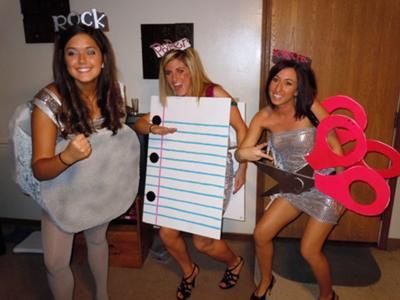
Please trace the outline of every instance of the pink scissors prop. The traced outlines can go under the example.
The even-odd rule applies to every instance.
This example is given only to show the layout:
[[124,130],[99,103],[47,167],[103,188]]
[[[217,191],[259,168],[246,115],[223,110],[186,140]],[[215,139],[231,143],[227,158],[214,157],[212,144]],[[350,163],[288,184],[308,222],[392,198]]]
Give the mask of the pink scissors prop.
[[[350,111],[353,115],[354,119],[343,115],[332,115],[322,120],[317,129],[316,140],[314,148],[305,158],[314,170],[318,170],[330,167],[345,167],[346,169],[339,174],[333,175],[323,175],[317,172],[314,179],[316,188],[322,192],[332,197],[348,209],[362,215],[372,216],[381,214],[389,204],[390,198],[390,189],[385,179],[400,176],[400,153],[390,146],[379,141],[375,140],[367,140],[364,133],[367,122],[366,114],[363,108],[353,99],[347,96],[334,96],[326,99],[322,104],[327,110],[330,113],[338,109],[345,109]],[[375,200],[369,204],[361,204],[354,200],[350,193],[350,186],[355,182],[362,182],[368,184],[375,192]],[[340,144],[344,144],[350,141],[355,141],[355,146],[350,152],[340,156],[334,153],[327,143],[327,135],[334,128]],[[389,159],[391,163],[389,168],[377,170],[368,166],[364,159],[367,154],[373,152],[383,155]]]

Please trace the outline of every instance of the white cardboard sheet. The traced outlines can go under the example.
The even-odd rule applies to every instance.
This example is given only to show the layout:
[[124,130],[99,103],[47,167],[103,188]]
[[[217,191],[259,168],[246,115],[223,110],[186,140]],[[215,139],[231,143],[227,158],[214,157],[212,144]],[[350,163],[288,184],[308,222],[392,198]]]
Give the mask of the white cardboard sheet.
[[178,128],[176,133],[162,136],[150,134],[149,138],[147,162],[143,222],[219,239],[221,234],[222,217],[226,161],[228,147],[230,106],[231,98],[203,98],[199,99],[192,97],[168,97],[168,104],[164,107],[160,104],[158,96],[153,96],[151,100],[151,121],[156,115],[162,120],[160,125]]

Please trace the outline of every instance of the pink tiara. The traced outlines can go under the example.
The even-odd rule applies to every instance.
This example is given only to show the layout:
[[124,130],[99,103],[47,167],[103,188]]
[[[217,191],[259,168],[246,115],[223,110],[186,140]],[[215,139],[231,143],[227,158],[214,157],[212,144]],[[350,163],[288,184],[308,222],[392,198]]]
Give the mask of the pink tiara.
[[301,63],[310,66],[312,61],[311,58],[307,57],[306,56],[285,50],[277,49],[273,49],[272,60],[273,64],[283,60],[292,60],[298,62],[296,63]]
[[165,39],[163,44],[157,43],[150,45],[150,49],[151,47],[155,52],[157,57],[159,58],[164,56],[168,51],[173,50],[184,50],[190,47],[192,47],[188,38],[183,38],[179,40],[174,42],[170,40]]

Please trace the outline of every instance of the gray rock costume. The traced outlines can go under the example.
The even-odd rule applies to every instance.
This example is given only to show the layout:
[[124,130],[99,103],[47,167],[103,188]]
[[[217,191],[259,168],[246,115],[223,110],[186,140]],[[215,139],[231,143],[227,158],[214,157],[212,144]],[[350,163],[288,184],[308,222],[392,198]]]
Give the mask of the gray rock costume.
[[56,177],[50,180],[38,181],[33,176],[31,167],[32,147],[30,123],[31,108],[37,105],[57,126],[59,132],[56,147],[56,153],[60,152],[65,148],[69,141],[62,138],[61,133],[63,126],[57,118],[57,111],[62,102],[49,89],[42,89],[31,102],[18,107],[11,120],[9,129],[15,160],[15,180],[24,192],[32,197],[50,216],[57,225],[64,231],[74,233],[108,222],[124,213],[132,204],[137,194],[139,178],[140,145],[136,133],[126,125],[119,129],[116,135],[106,128],[101,128],[102,119],[96,120],[95,127],[97,131],[89,137],[92,149],[91,155],[86,159],[77,162]]

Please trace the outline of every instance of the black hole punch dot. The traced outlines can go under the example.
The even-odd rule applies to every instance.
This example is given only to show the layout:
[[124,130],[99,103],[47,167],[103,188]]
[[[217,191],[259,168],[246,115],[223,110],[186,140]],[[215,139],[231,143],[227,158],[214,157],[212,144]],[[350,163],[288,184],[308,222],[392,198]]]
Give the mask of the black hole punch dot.
[[151,152],[149,159],[150,157],[150,161],[153,163],[156,163],[159,159],[159,157],[157,153],[153,152],[152,154]]
[[147,200],[151,202],[155,200],[156,196],[154,192],[150,191],[146,194],[146,196]]
[[161,120],[162,121],[160,116],[156,115],[154,116],[153,116],[152,120],[152,124],[159,125],[161,124]]

